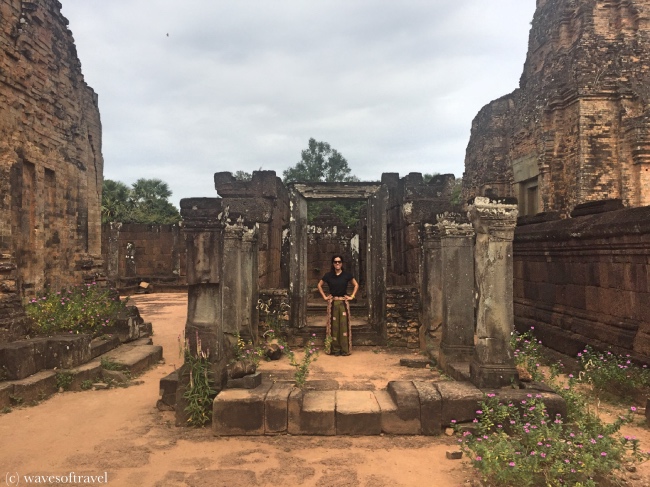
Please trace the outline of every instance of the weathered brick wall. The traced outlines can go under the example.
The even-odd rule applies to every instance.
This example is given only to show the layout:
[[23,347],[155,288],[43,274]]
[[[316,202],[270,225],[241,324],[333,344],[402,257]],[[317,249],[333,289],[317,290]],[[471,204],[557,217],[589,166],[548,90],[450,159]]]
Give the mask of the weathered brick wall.
[[420,295],[417,287],[399,286],[389,286],[386,291],[387,308],[386,313],[387,340],[389,346],[395,346],[413,348],[419,348],[419,333],[420,323],[419,319],[420,303]]
[[289,199],[287,191],[281,180],[274,171],[254,171],[251,181],[240,181],[235,179],[230,172],[215,173],[214,177],[216,190],[223,199],[223,208],[227,207],[234,218],[241,217],[248,226],[259,224],[258,243],[258,251],[260,279],[259,284],[261,288],[271,288],[288,287],[288,275],[287,266],[282,266],[282,258],[288,247],[288,240],[285,235],[289,222]]
[[[16,295],[31,295],[49,286],[56,288],[81,282],[85,278],[93,278],[100,269],[100,207],[103,167],[101,148],[101,129],[97,96],[84,80],[68,22],[60,13],[61,4],[55,0],[24,2],[13,0],[0,0],[0,250],[4,261],[16,266],[15,270],[1,272],[0,309],[10,302],[17,303]],[[6,312],[0,312],[0,322],[16,310],[12,307]]]
[[519,183],[532,179],[538,184],[537,207],[538,211],[557,211],[566,216],[577,204],[608,198],[621,198],[627,206],[641,206],[650,204],[650,56],[650,0],[623,0],[612,2],[596,0],[539,0],[530,33],[528,54],[518,90],[485,106],[474,119],[466,154],[463,199],[491,191],[499,195],[523,197]]
[[[307,270],[308,288],[314,288],[325,273],[330,271],[332,256],[338,254],[343,256],[344,268],[354,274],[352,267],[352,262],[351,240],[355,234],[354,230],[344,225],[336,214],[330,209],[326,207],[308,228]],[[356,280],[360,278],[355,275]]]
[[515,323],[518,331],[526,331],[532,326],[545,345],[574,356],[586,343],[602,349],[609,347],[619,353],[630,354],[644,361],[650,361],[650,207],[641,207],[517,227],[514,242],[514,293]]
[[156,292],[183,289],[186,285],[186,246],[179,225],[155,225],[114,223],[102,225],[102,254],[107,265],[107,277],[116,284],[118,288],[122,290],[136,286],[142,281],[152,283]]
[[397,173],[383,173],[381,182],[389,187],[389,200],[387,214],[387,234],[388,258],[387,281],[389,285],[417,285],[420,281],[420,261],[422,249],[422,233],[425,223],[436,223],[438,215],[455,210],[455,206],[450,203],[455,178],[451,174],[434,176],[429,183],[424,183],[422,173],[411,173],[400,179]]

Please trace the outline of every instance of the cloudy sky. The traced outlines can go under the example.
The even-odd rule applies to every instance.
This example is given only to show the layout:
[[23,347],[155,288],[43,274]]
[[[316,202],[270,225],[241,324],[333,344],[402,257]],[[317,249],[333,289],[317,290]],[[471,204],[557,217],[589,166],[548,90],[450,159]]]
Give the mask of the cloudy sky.
[[453,173],[460,177],[473,118],[483,105],[516,89],[525,59],[529,31],[536,0],[193,0],[63,0],[63,14],[69,19],[87,83],[99,94],[106,178],[131,183],[140,177],[164,179],[170,184],[175,205],[183,197],[214,196],[213,174],[218,171],[274,170],[281,176],[283,170],[296,164],[310,137],[329,143],[346,157],[353,173],[363,180],[378,180],[383,172]]

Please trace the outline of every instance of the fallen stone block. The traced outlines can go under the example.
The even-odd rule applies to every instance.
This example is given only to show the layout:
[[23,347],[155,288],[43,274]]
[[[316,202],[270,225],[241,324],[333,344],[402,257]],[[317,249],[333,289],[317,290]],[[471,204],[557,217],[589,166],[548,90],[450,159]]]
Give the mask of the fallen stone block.
[[214,435],[219,436],[252,435],[264,435],[264,405],[266,396],[272,384],[264,384],[255,389],[231,389],[225,390],[218,394],[213,403],[213,418],[212,425]]
[[560,396],[553,392],[545,392],[537,390],[523,389],[501,389],[487,392],[493,393],[498,397],[499,401],[505,404],[511,403],[521,411],[526,410],[526,405],[531,399],[535,398],[543,401],[550,418],[554,419],[557,414],[566,417],[567,411],[566,401]]
[[175,370],[165,377],[161,379],[159,383],[160,385],[159,402],[171,408],[175,408],[176,402],[176,393],[178,386],[179,381],[178,370]]
[[293,384],[288,382],[275,382],[267,394],[265,401],[265,409],[264,413],[265,429],[265,434],[278,434],[287,432],[288,428],[288,417],[289,397],[291,393],[295,388]]
[[446,453],[446,458],[452,460],[457,460],[462,459],[463,453],[462,451],[458,450],[447,450]]
[[121,347],[110,353],[107,359],[122,367],[123,370],[128,370],[132,375],[136,375],[144,371],[150,367],[157,364],[162,358],[162,347],[153,345],[142,345],[123,349]]
[[262,384],[262,375],[259,371],[255,373],[246,375],[240,378],[234,379],[228,379],[226,386],[227,389],[237,388],[246,389],[254,389]]
[[289,416],[288,429],[289,433],[299,435],[324,435],[328,436],[336,434],[336,418],[335,414],[336,398],[336,391],[310,391],[298,394],[295,391],[291,393],[289,400]]
[[45,370],[36,373],[27,378],[14,382],[14,389],[11,401],[15,404],[31,404],[43,400],[57,392],[56,381],[56,375],[55,371]]
[[90,335],[80,334],[69,336],[57,336],[51,337],[47,340],[46,357],[46,362],[45,367],[49,369],[59,368],[60,369],[69,369],[78,366],[91,360],[91,352],[90,343],[91,339]]
[[400,358],[400,365],[409,368],[424,368],[431,367],[432,363],[430,359],[421,357],[419,358]]
[[416,435],[420,433],[421,427],[419,417],[410,419],[402,419],[398,414],[398,408],[387,390],[380,390],[374,392],[377,401],[381,411],[381,428],[383,433],[398,435]]
[[[18,380],[23,379],[45,368],[45,361],[42,352],[47,344],[41,340],[21,340],[0,345],[0,370],[3,370],[3,374],[7,380]],[[35,350],[35,344],[40,345],[41,353],[37,354],[39,350]]]
[[420,415],[420,408],[419,395],[412,381],[390,381],[387,386],[387,390],[397,407],[397,415],[404,421],[409,421],[416,420],[421,428]]
[[11,398],[14,394],[14,384],[9,382],[0,382],[0,408],[10,407],[12,404]]
[[430,436],[436,436],[441,434],[442,426],[442,398],[438,390],[432,382],[414,381],[413,384],[418,392],[420,405],[420,418],[422,434]]
[[371,391],[336,391],[336,435],[379,435],[381,432],[381,410],[373,392]]
[[121,343],[117,336],[112,336],[104,338],[99,337],[92,340],[90,346],[91,351],[90,354],[92,359],[104,354],[118,347]]
[[82,390],[82,385],[94,383],[101,377],[101,366],[99,360],[95,360],[71,369],[62,371],[60,372],[67,372],[73,374],[73,379],[67,390],[77,391]]
[[484,398],[484,393],[470,383],[450,381],[435,382],[434,384],[441,396],[442,404],[442,413],[441,422],[443,426],[449,426],[454,419],[457,423],[472,421],[476,416],[479,404]]

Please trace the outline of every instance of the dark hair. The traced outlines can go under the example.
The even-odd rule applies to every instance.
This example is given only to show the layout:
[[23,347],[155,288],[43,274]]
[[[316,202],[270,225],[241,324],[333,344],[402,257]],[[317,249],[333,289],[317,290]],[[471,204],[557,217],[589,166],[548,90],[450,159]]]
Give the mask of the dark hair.
[[[343,262],[343,258],[341,255],[337,254],[334,254],[331,260],[331,272],[334,273],[335,273],[334,261],[337,257],[338,258]],[[343,272],[343,266],[342,264],[341,269]]]

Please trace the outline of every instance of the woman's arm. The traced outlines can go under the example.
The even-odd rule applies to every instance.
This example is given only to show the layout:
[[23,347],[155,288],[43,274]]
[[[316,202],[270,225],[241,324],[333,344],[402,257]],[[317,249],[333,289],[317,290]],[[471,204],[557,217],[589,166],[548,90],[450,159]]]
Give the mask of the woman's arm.
[[320,293],[324,300],[329,300],[329,296],[326,295],[323,290],[322,286],[324,283],[325,282],[321,279],[318,284],[317,286]]
[[354,287],[352,295],[348,298],[351,299],[355,299],[355,297],[359,287],[359,285],[356,280],[353,277],[351,281]]

